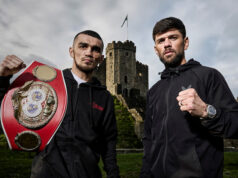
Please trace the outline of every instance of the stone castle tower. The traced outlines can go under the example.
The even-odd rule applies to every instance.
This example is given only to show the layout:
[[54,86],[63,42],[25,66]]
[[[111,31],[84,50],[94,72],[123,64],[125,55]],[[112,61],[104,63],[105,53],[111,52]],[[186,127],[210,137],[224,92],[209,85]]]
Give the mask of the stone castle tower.
[[135,132],[139,139],[141,138],[143,133],[143,119],[145,115],[145,105],[146,93],[148,89],[148,66],[141,63],[136,60],[136,47],[132,41],[118,42],[113,41],[113,42],[108,44],[106,50],[106,57],[103,62],[94,73],[93,75],[97,77],[103,85],[105,85],[112,95],[116,96],[119,101],[125,106],[135,119]]
[[110,91],[112,95],[116,95],[120,94],[124,97],[130,97],[139,96],[146,97],[146,93],[148,89],[148,66],[136,61],[136,47],[132,41],[118,42],[113,41],[113,42],[108,44],[106,50],[106,58],[99,68],[94,74],[100,80],[102,84],[106,85],[108,90]]

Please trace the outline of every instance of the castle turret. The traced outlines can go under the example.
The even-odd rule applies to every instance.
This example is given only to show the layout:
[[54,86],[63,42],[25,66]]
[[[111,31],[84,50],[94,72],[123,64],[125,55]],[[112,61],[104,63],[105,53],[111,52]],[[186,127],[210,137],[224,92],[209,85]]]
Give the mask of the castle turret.
[[123,105],[127,107],[129,111],[135,119],[135,131],[138,137],[141,138],[143,125],[142,122],[145,115],[145,103],[146,93],[148,89],[148,66],[136,61],[136,46],[132,41],[118,42],[113,41],[113,42],[108,44],[106,50],[106,57],[103,63],[94,71],[94,75],[100,80],[103,85],[106,85],[111,94],[116,96],[123,104]]
[[129,95],[129,91],[133,88],[135,87],[136,75],[136,60],[135,56],[136,48],[133,42],[129,41],[125,41],[124,43],[120,42],[120,41],[116,43],[114,40],[112,43],[109,43],[106,49],[106,56],[107,60],[106,69],[106,77],[107,79],[106,84],[109,91],[113,94],[121,94],[126,97],[130,96]]

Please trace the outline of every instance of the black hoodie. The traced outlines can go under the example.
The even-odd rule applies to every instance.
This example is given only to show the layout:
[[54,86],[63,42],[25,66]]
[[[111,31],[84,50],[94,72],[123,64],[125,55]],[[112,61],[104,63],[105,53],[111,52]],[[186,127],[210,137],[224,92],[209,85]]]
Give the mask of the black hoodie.
[[[68,101],[66,113],[64,118],[59,128],[51,141],[42,152],[39,152],[35,157],[32,164],[31,178],[50,178],[54,177],[61,178],[101,178],[101,173],[98,165],[101,155],[104,164],[104,168],[109,178],[115,178],[119,177],[119,170],[116,161],[116,145],[117,131],[113,100],[109,92],[100,83],[95,77],[92,81],[78,85],[69,69],[63,70],[63,73],[67,89]],[[6,93],[6,77],[4,88],[1,84],[1,91]]]
[[[161,75],[161,80],[156,83],[148,92],[147,97],[147,107],[145,123],[145,135],[143,139],[144,147],[144,153],[143,164],[141,174],[141,178],[149,177],[158,178],[221,178],[223,173],[223,136],[227,138],[238,138],[238,105],[229,88],[224,78],[217,70],[202,66],[196,61],[190,59],[187,63],[176,68],[168,68],[163,71]],[[200,118],[194,117],[187,112],[182,112],[179,107],[176,98],[179,92],[188,88],[194,88],[203,101],[216,107],[217,111],[216,117],[210,120],[205,120],[201,121]]]

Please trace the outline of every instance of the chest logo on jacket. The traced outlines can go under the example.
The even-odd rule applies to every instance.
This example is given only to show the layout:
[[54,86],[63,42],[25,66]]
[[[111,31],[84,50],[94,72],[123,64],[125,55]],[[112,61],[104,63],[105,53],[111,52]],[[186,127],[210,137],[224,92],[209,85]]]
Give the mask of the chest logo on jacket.
[[187,89],[192,88],[192,85],[191,84],[187,87],[182,86],[181,88],[183,91]]
[[103,107],[98,105],[97,103],[93,102],[92,104],[92,108],[96,109],[100,111],[103,111],[105,109]]

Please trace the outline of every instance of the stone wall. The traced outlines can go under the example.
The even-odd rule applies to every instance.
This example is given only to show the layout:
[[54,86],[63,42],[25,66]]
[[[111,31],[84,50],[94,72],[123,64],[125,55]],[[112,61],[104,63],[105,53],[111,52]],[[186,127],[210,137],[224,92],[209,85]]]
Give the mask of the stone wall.
[[106,86],[106,57],[104,60],[94,72],[93,71],[93,76],[97,78],[101,83],[102,85]]
[[103,85],[105,85],[110,93],[118,98],[121,103],[125,106],[135,119],[135,132],[139,139],[142,137],[143,129],[143,120],[145,113],[145,103],[146,95],[148,88],[148,66],[141,63],[136,60],[136,48],[135,44],[131,41],[127,41],[123,42],[113,42],[108,44],[106,48],[106,58],[96,71],[92,74],[99,79]]
[[135,88],[136,88],[140,90],[140,95],[144,97],[146,97],[146,95],[148,88],[148,66],[141,63],[137,61],[136,62],[136,80],[135,85],[136,83]]
[[99,79],[103,85],[105,85],[112,95],[121,94],[125,97],[130,97],[131,94],[134,95],[136,94],[141,96],[146,97],[146,93],[148,89],[148,66],[136,61],[136,47],[132,41],[118,42],[113,41],[113,42],[108,44],[106,50],[106,57],[103,62],[98,68],[98,69],[94,71],[93,75]]

